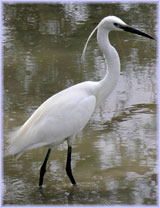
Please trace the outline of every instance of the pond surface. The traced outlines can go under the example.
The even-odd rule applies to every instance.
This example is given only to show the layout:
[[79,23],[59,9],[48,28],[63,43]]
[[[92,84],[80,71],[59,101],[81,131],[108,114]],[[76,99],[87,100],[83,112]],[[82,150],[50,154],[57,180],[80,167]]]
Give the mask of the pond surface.
[[[157,205],[157,59],[157,42],[146,38],[123,32],[112,32],[109,39],[119,53],[121,61],[121,74],[117,87],[107,100],[97,109],[87,126],[77,137],[73,146],[72,163],[74,177],[78,183],[78,187],[72,187],[65,171],[67,144],[63,143],[52,150],[45,177],[43,189],[38,189],[39,170],[46,153],[47,147],[39,148],[26,152],[16,161],[13,156],[4,158],[3,183],[3,205],[62,205],[73,204],[130,205]],[[4,107],[3,105],[4,149],[8,144],[8,140],[12,132],[24,123],[38,106],[49,97],[63,89],[85,80],[100,80],[105,74],[105,67],[103,57],[97,46],[96,35],[92,38],[87,49],[85,61],[81,63],[80,58],[85,43],[90,33],[103,17],[110,15],[117,15],[128,24],[147,33],[156,38],[157,28],[157,4],[109,4],[86,4],[71,3],[61,4],[9,4],[5,3],[3,9],[3,45]]]

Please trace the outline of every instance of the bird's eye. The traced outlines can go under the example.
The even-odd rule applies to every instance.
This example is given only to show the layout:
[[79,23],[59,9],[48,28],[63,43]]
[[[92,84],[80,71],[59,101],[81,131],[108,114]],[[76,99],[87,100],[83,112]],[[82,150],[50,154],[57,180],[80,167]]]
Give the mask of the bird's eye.
[[121,25],[118,23],[113,23],[115,27],[116,26],[117,28],[121,28]]

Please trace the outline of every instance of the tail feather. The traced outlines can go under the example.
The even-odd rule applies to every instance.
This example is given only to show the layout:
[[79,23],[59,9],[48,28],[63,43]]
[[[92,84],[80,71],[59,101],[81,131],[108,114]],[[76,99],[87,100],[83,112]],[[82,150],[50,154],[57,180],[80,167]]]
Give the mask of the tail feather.
[[12,146],[10,147],[5,151],[4,156],[6,157],[11,155],[15,155],[16,160],[17,159],[24,153],[22,152],[18,152],[18,153],[13,150]]
[[17,142],[13,142],[13,139],[11,140],[9,145],[5,151],[4,156],[6,157],[11,155],[15,155],[17,160],[23,153],[22,149],[20,149],[16,143]]
[[22,126],[14,135],[10,141],[10,143],[5,153],[5,156],[14,155],[16,155],[16,158],[18,158],[26,151],[30,149],[38,148],[39,147],[48,145],[45,141],[39,142],[34,141],[34,138],[36,138],[36,130],[34,131],[28,131],[24,133],[24,130]]
[[9,141],[9,145],[5,152],[5,156],[14,155],[16,155],[16,158],[19,158],[23,153],[26,146],[25,137],[26,136],[22,134],[22,128],[23,126],[17,130],[10,135],[11,139]]
[[23,151],[20,151],[17,147],[16,145],[12,144],[10,145],[9,146],[5,152],[5,156],[14,155],[16,155],[16,158],[19,158],[23,153]]

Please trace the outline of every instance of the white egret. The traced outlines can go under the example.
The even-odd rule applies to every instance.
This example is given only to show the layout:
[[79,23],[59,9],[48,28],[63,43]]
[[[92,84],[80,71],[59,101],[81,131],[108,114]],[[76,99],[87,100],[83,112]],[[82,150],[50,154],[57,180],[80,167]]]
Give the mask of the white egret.
[[112,92],[116,85],[120,74],[120,62],[118,53],[110,43],[108,35],[110,31],[125,31],[137,34],[152,39],[152,37],[140,31],[129,26],[119,18],[114,16],[108,16],[101,20],[100,22],[92,32],[87,41],[82,55],[83,57],[89,40],[97,29],[97,39],[98,45],[104,56],[106,67],[106,75],[101,81],[87,81],[74,85],[52,96],[41,105],[15,134],[8,149],[8,155],[17,154],[18,157],[27,150],[44,146],[48,146],[48,151],[40,170],[39,186],[41,187],[43,183],[43,178],[46,171],[46,166],[52,147],[61,143],[67,140],[68,148],[66,170],[68,176],[72,184],[77,185],[72,174],[71,163],[72,144],[75,137],[86,125],[94,112],[97,105],[98,105]]

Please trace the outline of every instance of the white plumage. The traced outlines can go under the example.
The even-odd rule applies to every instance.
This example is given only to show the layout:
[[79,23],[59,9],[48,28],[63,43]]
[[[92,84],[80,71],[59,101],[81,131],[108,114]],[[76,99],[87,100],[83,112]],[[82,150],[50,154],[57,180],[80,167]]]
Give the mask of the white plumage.
[[59,144],[63,142],[66,138],[75,136],[80,130],[82,130],[89,120],[95,108],[96,103],[96,99],[90,91],[88,85],[92,86],[94,84],[87,82],[82,84],[78,84],[74,86],[64,90],[57,94],[51,97],[42,104],[16,133],[12,141],[12,143],[8,151],[9,154],[19,154],[19,157],[25,150],[31,149],[42,146],[54,146]]
[[[43,146],[48,146],[49,150],[46,157],[47,161],[50,153],[50,148],[61,143],[67,139],[68,143],[68,156],[66,170],[71,182],[75,185],[75,181],[72,175],[70,164],[71,158],[71,151],[72,141],[76,134],[83,129],[88,122],[94,112],[95,108],[112,92],[116,85],[120,74],[120,63],[119,56],[117,52],[114,47],[110,44],[108,36],[109,32],[114,30],[119,31],[125,31],[134,33],[153,39],[152,37],[144,33],[132,28],[124,23],[119,17],[110,16],[104,18],[97,26],[93,31],[89,37],[83,51],[82,57],[84,57],[85,51],[87,47],[88,42],[93,34],[97,29],[97,39],[98,45],[104,56],[105,61],[106,65],[106,75],[101,81],[97,82],[88,81],[75,85],[60,92],[54,95],[44,102],[33,114],[15,134],[11,141],[11,144],[8,149],[8,155],[15,154],[20,155],[27,150]],[[43,182],[43,176],[45,172],[45,168],[41,168],[42,175],[40,181],[41,181],[39,185],[41,186]],[[46,166],[46,162],[44,162],[43,166]]]

